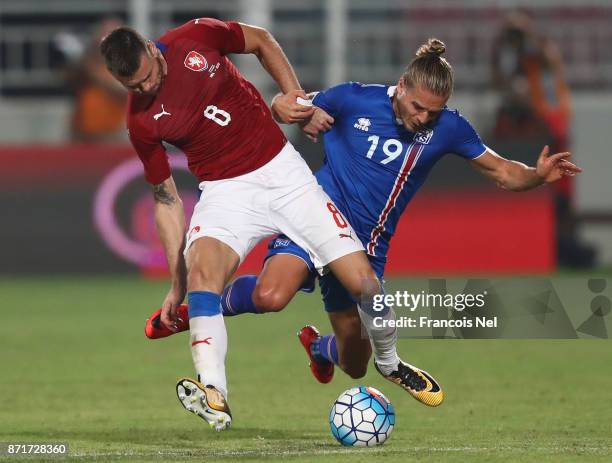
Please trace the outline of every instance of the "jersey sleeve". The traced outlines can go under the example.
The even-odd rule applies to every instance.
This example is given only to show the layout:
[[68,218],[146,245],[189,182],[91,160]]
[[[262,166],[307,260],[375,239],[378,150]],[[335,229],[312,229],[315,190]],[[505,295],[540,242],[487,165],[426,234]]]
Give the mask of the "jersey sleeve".
[[190,38],[205,45],[206,47],[219,50],[222,55],[232,53],[240,53],[244,52],[245,46],[245,38],[241,27],[239,23],[234,21],[226,22],[211,18],[197,18],[185,24],[181,27],[183,33]]
[[161,140],[155,140],[145,134],[143,130],[136,127],[129,127],[129,138],[143,165],[147,182],[153,185],[157,185],[161,183],[171,176],[171,171],[167,154]]
[[340,84],[318,93],[313,100],[313,104],[319,107],[335,118],[341,116],[343,111],[345,110],[346,102],[350,100],[356,84],[352,82]]
[[449,151],[469,160],[475,159],[484,153],[487,148],[482,142],[478,134],[466,118],[457,112],[455,117],[456,122],[454,134]]

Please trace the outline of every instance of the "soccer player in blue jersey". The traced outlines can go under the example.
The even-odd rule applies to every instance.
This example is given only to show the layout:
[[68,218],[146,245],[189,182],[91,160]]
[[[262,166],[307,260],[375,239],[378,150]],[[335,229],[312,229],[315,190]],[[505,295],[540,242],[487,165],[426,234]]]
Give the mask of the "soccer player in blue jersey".
[[[311,120],[303,129],[311,138],[324,131],[326,160],[315,176],[337,207],[330,206],[339,226],[350,222],[357,236],[345,233],[345,239],[359,239],[366,249],[370,262],[378,277],[382,280],[390,241],[402,213],[437,161],[448,152],[464,158],[476,169],[505,189],[521,192],[577,173],[581,170],[569,161],[570,153],[549,154],[547,146],[543,149],[534,168],[506,159],[485,146],[470,124],[458,111],[447,108],[446,104],[453,90],[453,74],[451,66],[442,56],[446,47],[438,39],[431,39],[420,47],[396,86],[345,83],[316,94],[312,102],[317,108]],[[298,335],[310,359],[312,373],[322,384],[331,381],[335,364],[354,379],[364,376],[372,352],[369,340],[361,337],[361,325],[371,321],[331,272],[320,277],[320,286],[325,308],[329,315],[333,333],[323,336],[312,326],[305,326]],[[225,289],[222,300],[224,315],[281,311],[299,290],[312,291],[315,273],[309,254],[282,234],[271,240],[263,270],[259,276],[241,276]],[[401,386],[426,405],[437,406],[444,400],[441,388],[428,373],[399,359],[393,368],[383,368],[375,357],[375,367],[384,377]],[[390,329],[386,334],[392,342],[396,343],[396,330]]]

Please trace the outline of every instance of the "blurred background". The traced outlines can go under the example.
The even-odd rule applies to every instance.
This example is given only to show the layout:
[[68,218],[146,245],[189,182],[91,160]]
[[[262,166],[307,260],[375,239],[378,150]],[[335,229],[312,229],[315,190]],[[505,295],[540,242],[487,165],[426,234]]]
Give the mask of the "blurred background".
[[[152,214],[152,200],[139,163],[126,138],[124,119],[126,95],[107,73],[96,48],[100,38],[119,24],[129,24],[151,39],[191,19],[206,16],[255,24],[269,29],[283,47],[306,91],[320,90],[347,80],[394,85],[419,45],[429,37],[438,37],[447,44],[447,57],[456,71],[456,88],[448,106],[458,108],[475,126],[485,143],[504,156],[533,165],[545,143],[554,151],[571,150],[584,172],[577,179],[527,193],[504,192],[491,185],[455,156],[446,156],[406,212],[394,241],[387,274],[548,274],[561,269],[612,269],[612,160],[607,141],[612,119],[612,0],[459,1],[265,0],[87,0],[0,0],[0,201],[3,220],[0,230],[0,275],[164,273],[165,260],[157,239]],[[254,56],[231,56],[246,76],[259,88],[268,102],[277,89]],[[196,200],[196,181],[188,174],[181,154],[170,154],[188,214]],[[315,170],[323,159],[323,145],[310,143],[292,126],[283,129]],[[263,250],[260,246],[240,271],[258,271]]]
[[[532,306],[510,311],[537,321],[556,320],[558,306],[586,311],[584,318],[571,320],[584,337],[608,338],[612,264],[612,158],[607,137],[612,134],[612,0],[403,0],[0,0],[0,312],[4,329],[0,337],[0,442],[68,442],[73,461],[215,461],[220,458],[268,462],[273,460],[371,461],[371,454],[345,453],[330,437],[327,418],[331,401],[356,381],[340,373],[327,388],[312,380],[296,331],[308,322],[327,332],[330,326],[318,297],[299,294],[282,314],[227,318],[230,345],[227,362],[235,427],[230,433],[210,435],[175,402],[175,379],[192,372],[187,333],[151,343],[142,334],[143,321],[159,306],[169,287],[164,277],[165,259],[156,237],[151,193],[124,129],[125,92],[107,75],[96,48],[101,37],[118,24],[129,24],[151,39],[193,18],[209,16],[267,27],[282,45],[305,89],[312,92],[347,80],[394,85],[420,43],[433,36],[443,39],[456,74],[456,89],[448,106],[461,109],[488,145],[505,156],[533,165],[544,143],[554,150],[571,149],[584,171],[576,180],[522,194],[498,190],[454,155],[444,157],[406,211],[392,243],[387,270],[388,290],[424,289],[428,276],[484,276],[476,285],[506,275],[553,276],[563,298],[544,290]],[[391,442],[375,453],[389,461],[487,461],[612,461],[612,386],[610,342],[597,340],[482,340],[399,339],[403,358],[432,372],[448,391],[446,404],[433,412],[382,379],[373,368],[360,383],[380,388],[396,407],[399,422]],[[253,55],[230,57],[269,101],[278,89]],[[196,185],[180,153],[170,152],[173,169],[188,214],[196,200]],[[315,170],[323,160],[323,143],[312,144],[292,126],[283,129]],[[243,265],[241,272],[258,272],[264,248],[259,246]],[[517,383],[517,372],[529,377],[529,395]],[[585,398],[584,383],[599,394]]]

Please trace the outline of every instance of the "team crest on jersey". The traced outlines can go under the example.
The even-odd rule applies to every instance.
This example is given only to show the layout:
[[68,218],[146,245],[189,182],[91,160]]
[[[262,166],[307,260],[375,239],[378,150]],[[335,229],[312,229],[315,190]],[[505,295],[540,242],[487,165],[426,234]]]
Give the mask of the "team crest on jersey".
[[423,144],[428,144],[431,139],[433,135],[433,130],[431,129],[424,129],[414,135],[414,140],[416,143]]
[[367,118],[359,118],[355,124],[354,123],[354,127],[360,130],[368,132],[371,125],[371,121]]
[[184,65],[189,69],[196,72],[200,72],[206,70],[208,66],[207,61],[204,56],[196,51],[190,51],[187,55],[184,61]]

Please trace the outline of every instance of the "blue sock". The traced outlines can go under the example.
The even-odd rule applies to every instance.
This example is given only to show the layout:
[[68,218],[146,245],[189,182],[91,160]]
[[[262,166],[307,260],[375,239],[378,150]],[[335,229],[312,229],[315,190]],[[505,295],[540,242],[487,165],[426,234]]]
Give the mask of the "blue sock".
[[195,317],[204,316],[208,316],[208,317],[220,314],[220,304],[221,296],[212,292],[204,291],[193,291],[188,293],[188,313],[190,319]]
[[252,296],[257,280],[257,276],[253,275],[246,275],[238,278],[231,284],[225,288],[221,300],[221,304],[223,316],[232,316],[247,313],[260,313],[253,303]]
[[336,342],[336,338],[334,334],[322,336],[313,342],[310,347],[313,358],[315,361],[320,362],[328,361],[338,365],[338,354]]

